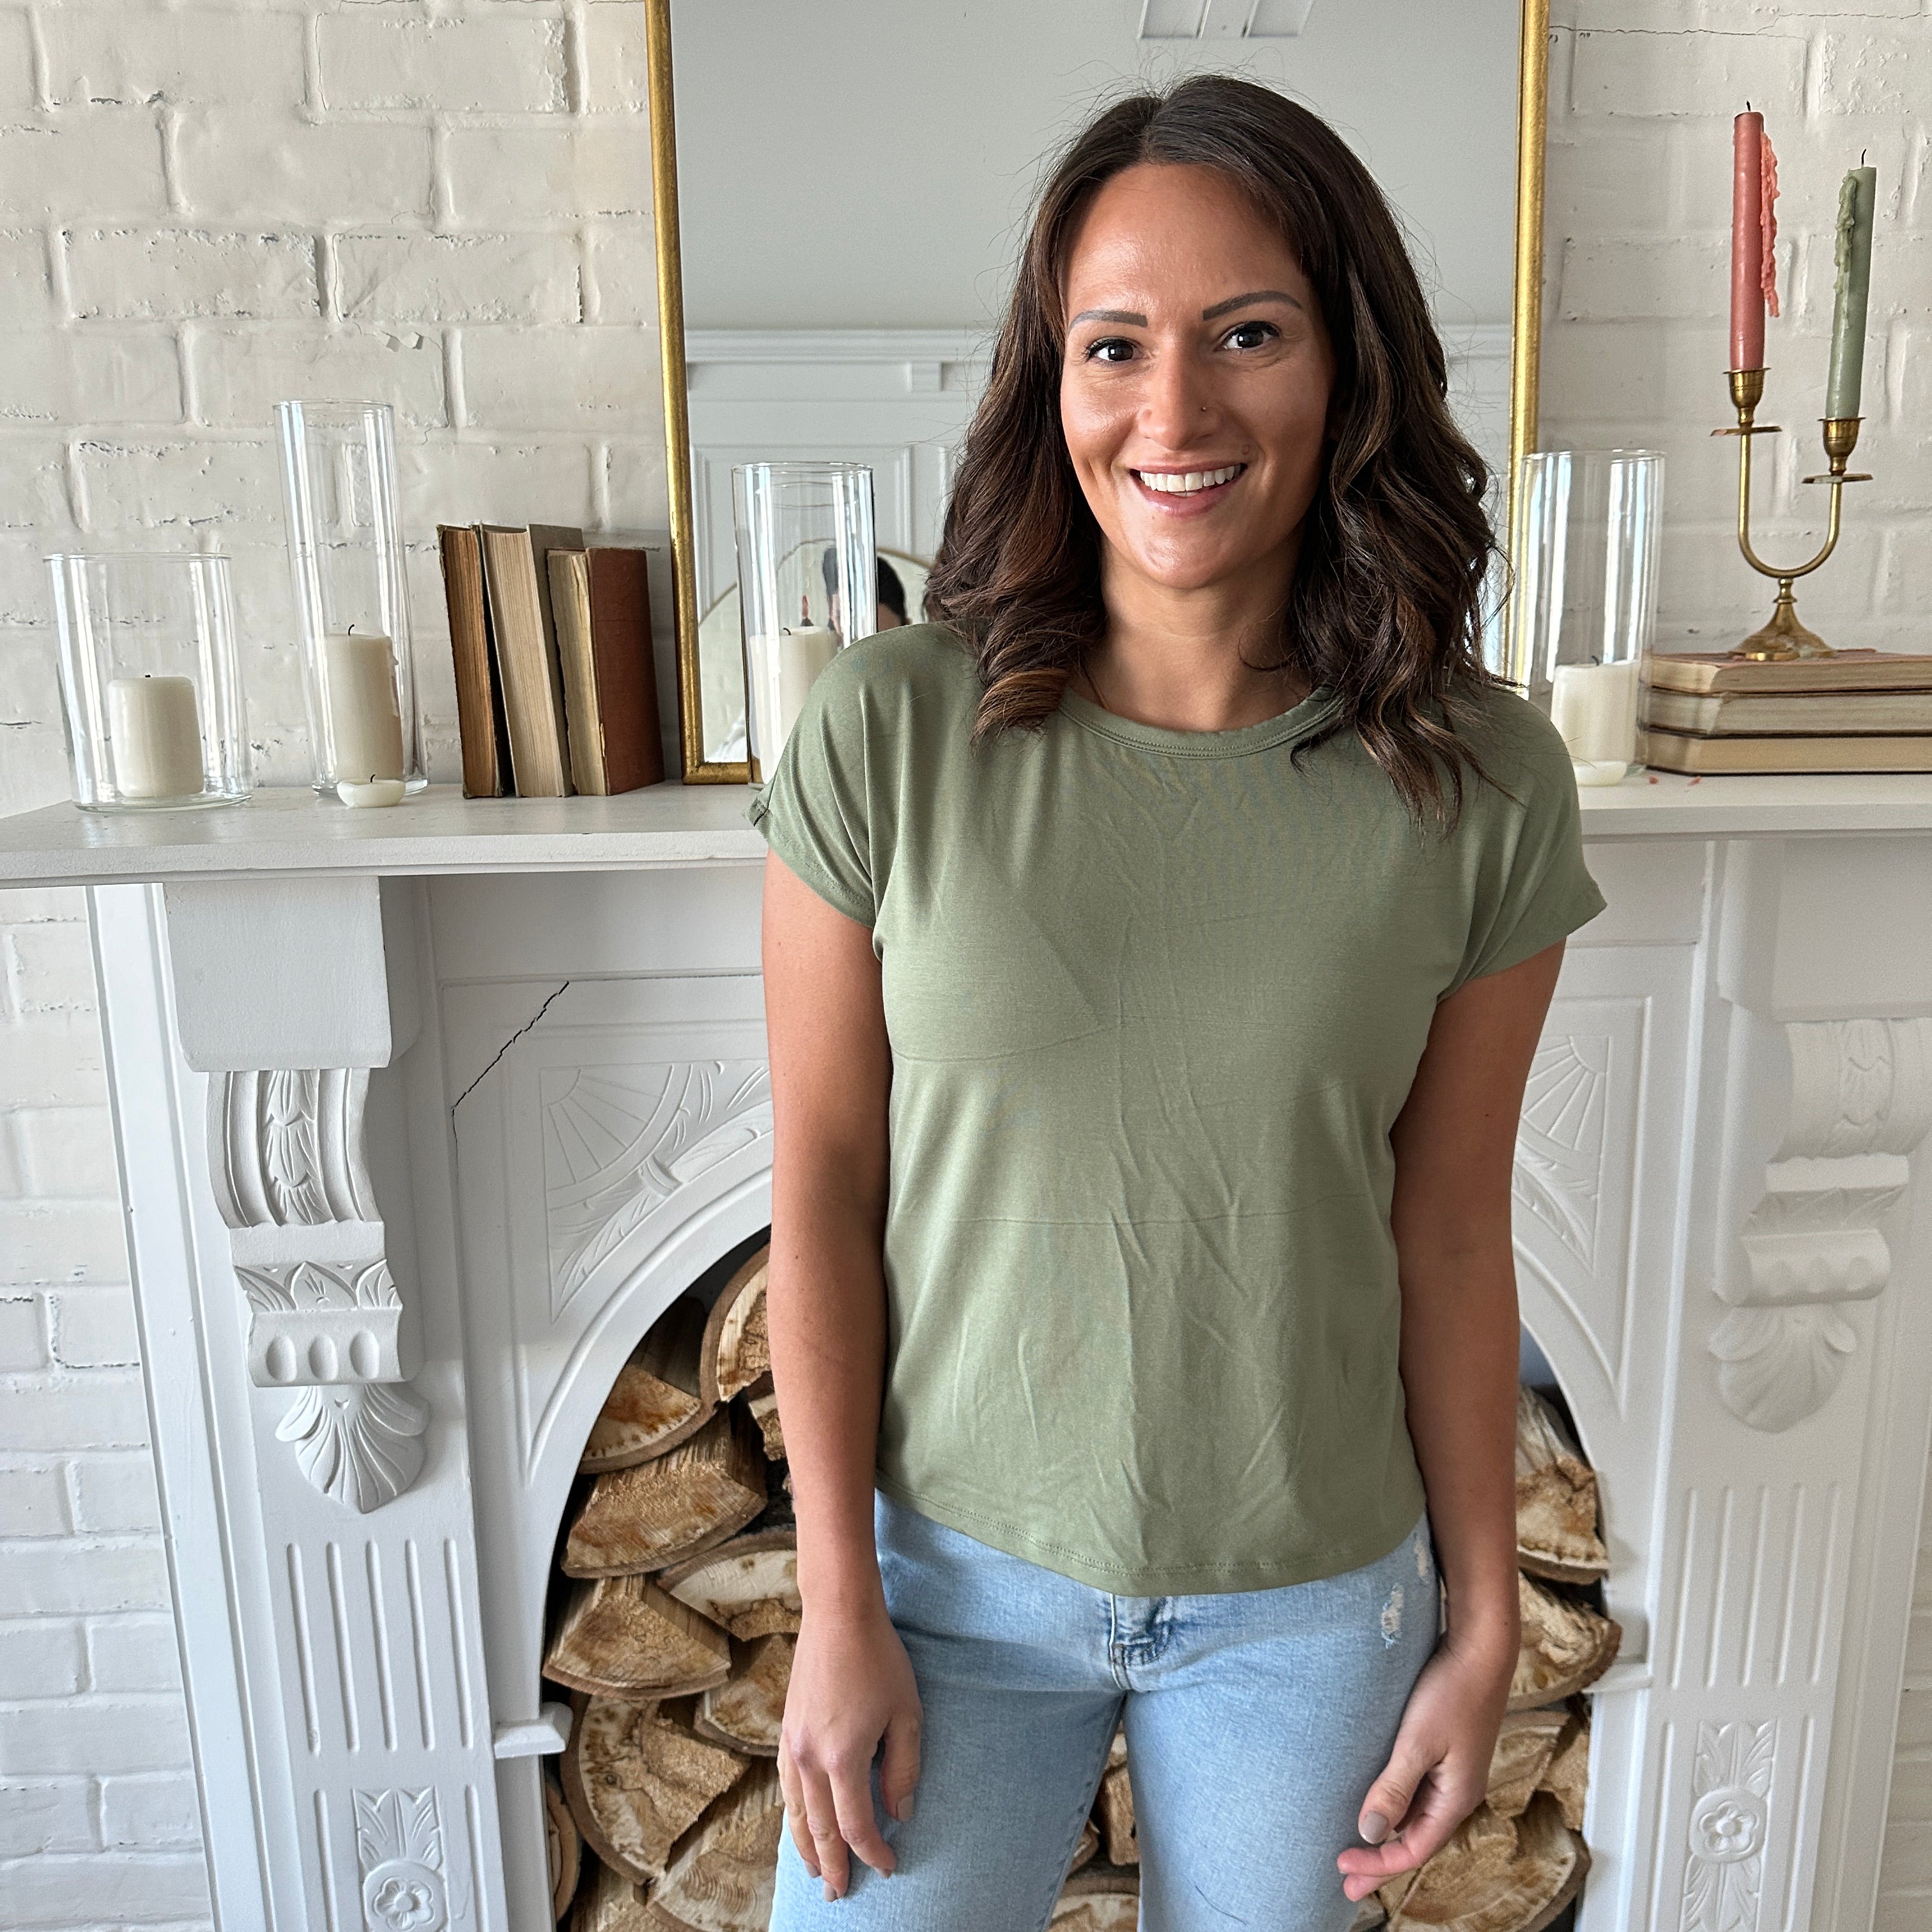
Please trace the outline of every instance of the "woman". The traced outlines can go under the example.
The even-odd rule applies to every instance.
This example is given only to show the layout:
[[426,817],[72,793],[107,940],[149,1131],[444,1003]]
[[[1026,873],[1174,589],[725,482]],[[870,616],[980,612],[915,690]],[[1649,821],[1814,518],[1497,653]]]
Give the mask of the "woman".
[[802,1615],[779,1756],[790,1826],[772,1925],[1034,1932],[1050,1913],[1118,1724],[1127,1739],[1148,1932],[1346,1927],[1356,1898],[1430,1856],[1480,1796],[1517,1648],[1512,1489],[1516,1327],[1508,1212],[1514,1124],[1565,938],[1603,904],[1582,865],[1570,767],[1550,726],[1481,674],[1474,640],[1489,544],[1481,464],[1449,419],[1442,352],[1390,214],[1365,171],[1325,124],[1262,88],[1198,78],[1109,109],[1076,142],[1045,190],[958,480],[923,625],[842,652],[820,682],[752,815],[769,838],[764,954],[777,1133],[769,1320],[797,1505]]

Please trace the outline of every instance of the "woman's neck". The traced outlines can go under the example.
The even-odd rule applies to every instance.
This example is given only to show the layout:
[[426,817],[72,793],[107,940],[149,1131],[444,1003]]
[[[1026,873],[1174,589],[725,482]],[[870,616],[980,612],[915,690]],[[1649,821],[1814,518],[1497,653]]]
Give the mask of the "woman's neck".
[[1297,671],[1255,669],[1280,657],[1280,628],[1293,563],[1243,582],[1224,582],[1183,592],[1154,582],[1118,564],[1110,554],[1103,555],[1101,583],[1108,622],[1103,642],[1090,656],[1075,688],[1114,714],[1138,722],[1179,730],[1219,731],[1261,723],[1291,708],[1308,694],[1309,681]]

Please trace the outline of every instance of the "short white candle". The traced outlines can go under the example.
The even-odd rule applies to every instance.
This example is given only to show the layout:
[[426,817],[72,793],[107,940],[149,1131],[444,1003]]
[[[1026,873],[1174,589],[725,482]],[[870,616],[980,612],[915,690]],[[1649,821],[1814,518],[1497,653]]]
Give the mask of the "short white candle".
[[770,777],[812,685],[840,647],[838,633],[826,627],[802,626],[780,632],[776,638],[756,634],[747,640],[756,747],[762,775]]
[[112,680],[106,688],[107,731],[111,743],[114,784],[120,796],[133,800],[196,797],[204,790],[204,770],[200,726],[194,684],[188,676],[169,674]]
[[[1638,664],[1631,661],[1616,664],[1558,666],[1553,674],[1551,718],[1576,765],[1628,765],[1635,757],[1638,695]],[[1616,778],[1601,778],[1597,782],[1615,782]]]
[[327,723],[333,758],[332,777],[340,784],[362,785],[373,780],[401,781],[404,778],[403,735],[395,684],[394,659],[391,640],[382,634],[330,633],[323,640]]

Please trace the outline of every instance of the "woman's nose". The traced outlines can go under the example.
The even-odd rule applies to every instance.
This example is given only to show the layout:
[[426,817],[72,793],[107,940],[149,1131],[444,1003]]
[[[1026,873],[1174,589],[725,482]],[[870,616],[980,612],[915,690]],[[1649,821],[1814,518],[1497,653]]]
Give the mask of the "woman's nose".
[[1182,448],[1214,427],[1216,418],[1211,386],[1196,357],[1184,351],[1172,351],[1155,359],[1142,398],[1138,428],[1146,439],[1168,448]]

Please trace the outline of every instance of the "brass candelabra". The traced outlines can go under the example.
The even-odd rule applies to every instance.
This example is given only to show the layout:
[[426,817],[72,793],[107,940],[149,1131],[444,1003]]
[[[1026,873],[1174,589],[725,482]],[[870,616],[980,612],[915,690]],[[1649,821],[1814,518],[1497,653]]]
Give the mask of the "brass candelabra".
[[1756,554],[1750,534],[1753,438],[1781,433],[1778,425],[1759,425],[1754,418],[1763,392],[1767,371],[1762,367],[1726,371],[1730,396],[1737,415],[1736,424],[1712,433],[1740,439],[1738,534],[1742,554],[1754,569],[1778,583],[1772,618],[1736,647],[1730,655],[1761,662],[1833,656],[1836,652],[1797,619],[1792,584],[1819,568],[1833,554],[1840,532],[1842,488],[1846,484],[1872,480],[1868,473],[1848,473],[1847,465],[1858,437],[1862,417],[1822,418],[1822,441],[1829,467],[1825,473],[1804,477],[1803,482],[1829,485],[1828,530],[1822,547],[1809,561],[1794,566],[1768,564]]

